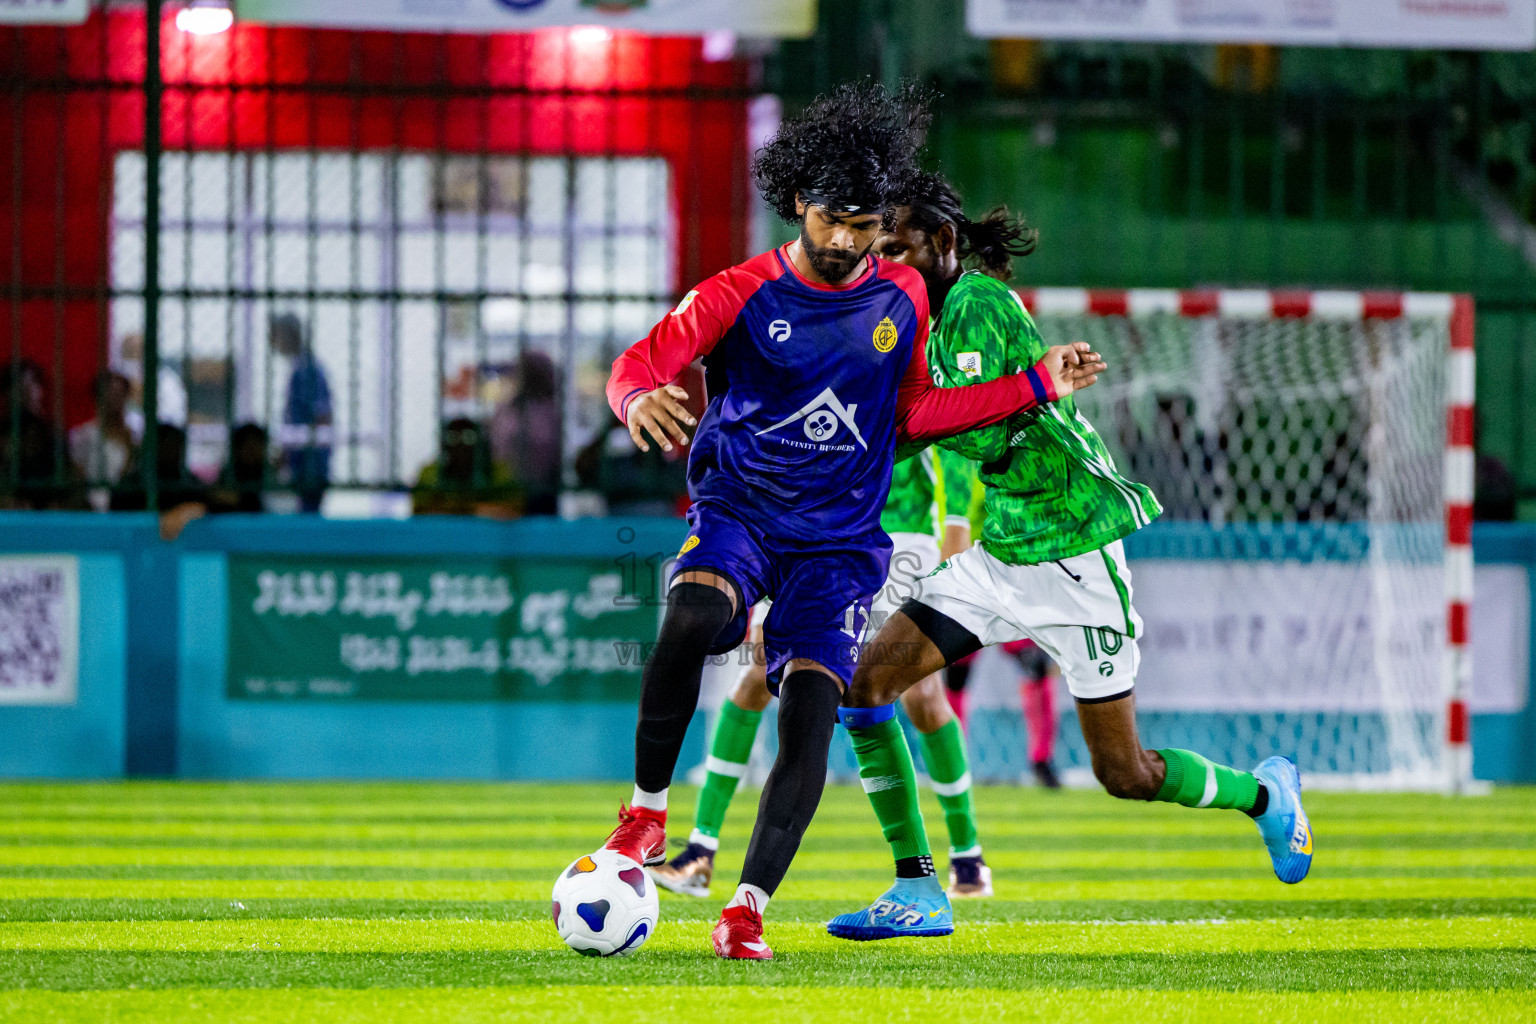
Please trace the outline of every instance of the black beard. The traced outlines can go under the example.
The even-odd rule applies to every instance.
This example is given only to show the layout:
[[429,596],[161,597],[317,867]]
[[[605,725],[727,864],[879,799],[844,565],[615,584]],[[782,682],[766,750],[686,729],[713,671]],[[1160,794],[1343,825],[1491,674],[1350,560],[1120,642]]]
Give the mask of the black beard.
[[802,224],[800,243],[808,261],[816,272],[828,283],[839,282],[848,276],[869,251],[873,243],[864,250],[856,254],[845,250],[828,247],[818,247],[811,241]]

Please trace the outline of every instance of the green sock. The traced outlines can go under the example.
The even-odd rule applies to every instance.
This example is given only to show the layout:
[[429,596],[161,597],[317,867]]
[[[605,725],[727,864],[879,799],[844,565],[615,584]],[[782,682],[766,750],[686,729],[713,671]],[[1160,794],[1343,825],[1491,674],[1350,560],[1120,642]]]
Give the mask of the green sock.
[[1179,749],[1158,749],[1157,753],[1164,759],[1167,769],[1165,781],[1154,800],[1175,803],[1190,807],[1208,807],[1246,811],[1253,807],[1258,791],[1258,781],[1252,774],[1214,763],[1197,753]]
[[965,738],[958,719],[952,719],[933,733],[920,734],[924,760],[931,780],[932,787],[944,812],[950,843],[950,856],[980,854],[972,793],[972,780],[968,768]]
[[742,709],[728,699],[723,703],[714,729],[706,762],[707,776],[698,798],[693,841],[701,836],[717,840],[729,804],[746,770],[763,712]]
[[844,719],[855,752],[862,784],[896,860],[928,856],[930,852],[923,819],[918,804],[915,767],[899,721],[892,717],[866,725],[849,725],[846,714]]

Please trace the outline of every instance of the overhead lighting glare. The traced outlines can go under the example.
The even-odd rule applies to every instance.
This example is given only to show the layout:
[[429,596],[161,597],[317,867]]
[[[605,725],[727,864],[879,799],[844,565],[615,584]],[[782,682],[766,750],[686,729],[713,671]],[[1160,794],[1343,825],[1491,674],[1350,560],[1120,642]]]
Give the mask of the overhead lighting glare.
[[178,30],[195,35],[216,35],[227,31],[233,26],[234,14],[225,0],[194,0],[191,4],[177,12],[175,23]]

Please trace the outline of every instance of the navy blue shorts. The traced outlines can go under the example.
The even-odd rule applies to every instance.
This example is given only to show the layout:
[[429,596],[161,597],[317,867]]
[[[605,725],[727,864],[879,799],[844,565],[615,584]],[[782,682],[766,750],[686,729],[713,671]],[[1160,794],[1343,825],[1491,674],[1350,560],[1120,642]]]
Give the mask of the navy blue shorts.
[[813,546],[779,540],[717,505],[700,502],[687,513],[691,530],[673,567],[673,577],[684,571],[711,571],[732,581],[737,589],[737,614],[716,639],[712,655],[737,648],[746,636],[750,608],[765,596],[774,601],[763,626],[770,689],[776,693],[784,664],[793,659],[812,659],[837,675],[846,685],[850,682],[869,621],[871,602],[886,580],[892,544],[881,530],[857,542],[840,541]]

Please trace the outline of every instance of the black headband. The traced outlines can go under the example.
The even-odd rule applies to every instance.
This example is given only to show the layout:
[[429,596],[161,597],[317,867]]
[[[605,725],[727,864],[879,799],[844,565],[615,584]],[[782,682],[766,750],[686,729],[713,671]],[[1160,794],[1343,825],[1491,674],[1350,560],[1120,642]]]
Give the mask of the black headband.
[[963,213],[957,218],[954,214],[922,199],[913,199],[907,204],[910,209],[919,210],[940,222],[950,224],[959,229],[965,220]]
[[884,204],[871,200],[867,197],[835,196],[830,194],[810,189],[799,189],[799,198],[808,205],[819,206],[831,213],[850,214],[883,212]]

